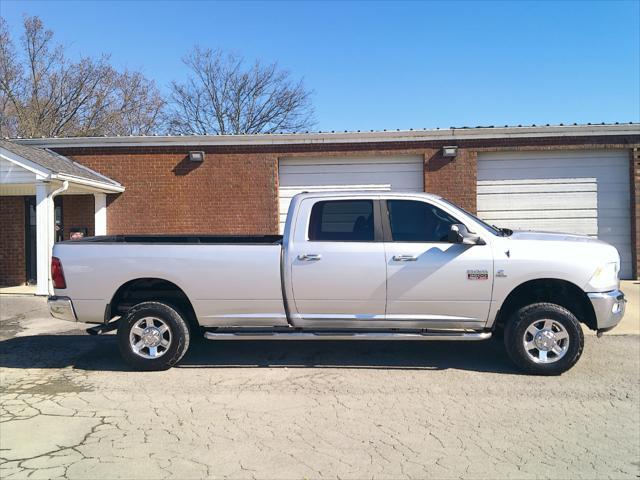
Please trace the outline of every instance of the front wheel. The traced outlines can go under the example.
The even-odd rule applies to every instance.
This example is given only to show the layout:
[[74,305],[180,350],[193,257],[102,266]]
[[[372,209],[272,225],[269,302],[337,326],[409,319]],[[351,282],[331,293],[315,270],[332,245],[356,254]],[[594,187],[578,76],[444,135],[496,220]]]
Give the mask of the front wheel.
[[584,339],[581,326],[578,320],[570,311],[559,305],[548,303],[537,303],[523,307],[514,313],[506,325],[504,340],[507,353],[517,366],[528,373],[543,375],[558,375],[568,370],[577,362],[581,355],[584,347]]
[[148,371],[157,370],[165,370],[175,365],[185,354],[189,346],[189,328],[183,317],[172,307],[164,303],[150,301],[138,304],[131,308],[120,321],[117,334],[119,350],[124,360],[135,369]]

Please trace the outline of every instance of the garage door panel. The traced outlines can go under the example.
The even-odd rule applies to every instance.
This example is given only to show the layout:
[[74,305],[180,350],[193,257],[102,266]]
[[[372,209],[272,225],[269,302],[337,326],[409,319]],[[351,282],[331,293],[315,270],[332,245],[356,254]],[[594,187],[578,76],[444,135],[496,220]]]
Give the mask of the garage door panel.
[[382,191],[407,192],[418,192],[415,188],[410,187],[404,188],[391,188],[391,184],[376,184],[378,185],[369,184],[367,185],[360,185],[351,187],[339,186],[329,186],[331,187],[309,185],[300,187],[281,187],[281,198],[292,198],[295,194],[307,191],[310,192],[333,191],[360,191],[367,190]]
[[304,191],[350,191],[365,190],[413,192],[423,192],[423,155],[403,155],[402,156],[330,157],[300,157],[280,158],[279,163],[279,212],[280,228],[282,233],[290,202],[292,197]]
[[624,252],[630,252],[631,244],[628,240],[628,236],[618,235],[611,235],[612,242],[616,240],[616,246],[619,245],[622,247],[627,247],[619,249],[620,253],[621,251],[621,257]]
[[628,153],[620,150],[612,151],[601,150],[599,151],[559,151],[543,152],[538,150],[530,152],[489,152],[479,154],[485,159],[491,160],[491,163],[478,166],[483,170],[494,168],[498,168],[498,165],[505,166],[510,165],[516,168],[528,168],[534,170],[539,167],[558,166],[571,168],[628,166]]
[[620,195],[601,195],[599,194],[597,199],[598,207],[598,211],[602,210],[615,209],[619,210],[619,213],[623,215],[627,218],[630,218],[630,214],[629,210],[630,204],[629,196],[627,195],[624,196]]
[[418,176],[422,178],[421,174],[419,175],[412,172],[408,175],[399,172],[387,173],[365,172],[359,173],[355,172],[323,173],[313,174],[288,174],[286,179],[294,185],[313,186],[319,186],[334,185],[338,182],[346,184],[388,185],[391,188],[409,188],[416,184],[414,177]]
[[598,178],[600,182],[619,182],[620,178],[616,170],[620,168],[628,168],[628,159],[626,153],[622,156],[585,159],[581,158],[555,157],[537,159],[533,158],[519,157],[508,160],[494,159],[492,155],[482,155],[490,163],[478,164],[478,180],[525,180],[540,178],[553,180],[588,176]]
[[540,210],[549,208],[553,209],[560,208],[564,210],[569,209],[597,208],[598,202],[597,196],[592,192],[571,192],[565,193],[559,192],[549,193],[519,194],[514,193],[502,195],[497,194],[483,195],[478,195],[478,210],[487,211],[492,211],[511,210],[515,209],[522,210],[533,208]]
[[490,223],[495,223],[499,226],[509,228],[515,230],[531,230],[570,233],[584,235],[596,236],[598,234],[597,221],[595,218],[562,219],[547,219],[541,218],[524,220],[500,220],[499,223],[493,222],[489,217],[484,220]]
[[611,222],[618,220],[621,225],[630,230],[630,226],[627,221],[628,217],[618,209],[574,209],[570,210],[562,209],[547,209],[543,211],[536,209],[530,209],[526,210],[504,210],[494,211],[478,210],[478,215],[484,218],[490,217],[495,220],[508,219],[521,219],[523,220],[537,218],[598,218],[598,210],[602,216],[603,212]]
[[[478,196],[478,209],[484,211],[498,211],[516,209],[521,210],[525,210],[529,207],[535,210],[544,210],[553,209],[568,210],[588,208],[608,210],[611,209],[626,210],[628,211],[629,205],[627,200],[623,198],[614,198],[603,196],[590,195],[582,191],[581,194],[519,194],[482,196]],[[620,213],[629,218],[628,214]]]
[[593,209],[576,209],[569,212],[566,210],[547,210],[542,213],[536,209],[530,209],[528,210],[508,210],[492,211],[478,210],[478,215],[484,219],[489,218],[492,220],[525,220],[539,218],[596,218],[597,212]]
[[284,157],[279,160],[280,167],[285,169],[294,166],[303,166],[311,170],[315,170],[314,166],[335,165],[356,165],[365,163],[368,164],[374,163],[383,164],[399,164],[406,163],[417,164],[422,164],[423,160],[423,156],[419,155],[381,155],[379,156],[346,156],[306,157]]
[[[617,246],[620,245],[631,245],[630,238],[631,234],[631,230],[630,226],[625,226],[623,220],[620,220],[619,223],[613,223],[604,227],[599,225],[598,230],[598,237]],[[616,242],[612,243],[615,238]]]
[[478,183],[477,194],[494,194],[527,193],[580,192],[596,192],[598,187],[594,178],[591,181],[581,182],[546,183],[542,181],[536,182],[514,184],[506,182],[498,184]]
[[616,219],[608,223],[606,227],[599,227],[597,217],[579,217],[573,218],[543,217],[538,216],[529,218],[518,217],[514,218],[496,218],[491,215],[483,215],[479,213],[484,220],[500,227],[505,227],[518,230],[539,230],[542,225],[545,230],[567,233],[575,233],[592,235],[596,236],[606,234],[610,243],[614,237],[617,239],[616,243],[631,244],[624,239],[628,239],[630,232],[630,227],[626,224],[625,219]]
[[[482,172],[484,177],[478,177],[478,180],[487,180],[485,177],[495,173],[493,180],[525,180],[532,179],[532,173],[530,169],[518,168],[514,168],[505,166],[504,168],[496,168],[492,170]],[[565,169],[553,167],[545,167],[541,165],[540,168],[544,168],[545,172],[535,172],[535,179],[544,180],[558,179],[565,180],[576,178],[576,172],[567,173]],[[594,168],[589,171],[590,174],[599,179],[600,183],[618,183],[620,180],[613,178],[608,178],[612,173],[605,168]],[[509,173],[505,174],[504,169],[509,169]]]
[[478,180],[478,185],[523,185],[541,184],[545,185],[564,184],[594,183],[598,183],[598,185],[616,185],[623,186],[625,190],[629,190],[629,185],[619,178],[613,178],[605,179],[594,177],[576,177],[554,178],[550,178],[534,177],[533,174],[529,178],[523,179],[514,179],[514,178],[499,180],[495,179],[491,180]]
[[631,275],[631,252],[629,156],[627,151],[589,151],[527,152],[502,152],[480,153],[478,159],[478,215],[489,222],[510,228],[526,230],[544,230],[591,235],[613,244],[620,252],[622,263],[621,277],[629,279]]
[[[489,153],[492,159],[499,158],[509,159],[518,158],[524,158],[538,161],[543,160],[546,158],[567,158],[571,160],[578,158],[582,159],[611,157],[612,158],[619,158],[620,150],[554,150],[550,151],[532,150],[521,150],[517,152],[510,151],[493,152]],[[545,157],[540,158],[542,153]],[[579,157],[575,156],[579,153]]]
[[[552,169],[558,171],[563,171],[567,174],[574,173],[567,170],[568,169],[578,170],[587,168],[590,171],[606,172],[612,167],[622,166],[625,162],[613,161],[605,157],[589,159],[581,158],[557,158],[553,157],[545,159],[535,159],[519,158],[504,160],[497,159],[493,160],[491,164],[482,166],[480,172],[492,170],[500,170],[507,169],[517,171],[533,171],[540,175],[545,173],[540,171],[541,167],[545,170]],[[609,162],[605,164],[602,162]]]
[[284,225],[291,200],[296,195],[303,192],[341,191],[360,191],[364,190],[381,191],[390,191],[390,185],[377,185],[363,184],[361,185],[329,185],[319,186],[307,185],[296,187],[280,187],[279,196],[279,215],[281,228]]
[[[280,194],[279,196],[281,201],[286,199],[288,202],[294,196],[300,193],[305,192],[339,191],[361,191],[365,190],[382,191],[389,191],[391,188],[390,184],[364,184],[360,185],[347,186],[339,185],[332,185],[328,186],[324,185],[305,185],[297,187],[280,187]],[[394,189],[394,191],[398,191],[400,189]]]
[[[478,185],[527,185],[533,183],[553,184],[558,183],[567,184],[567,179],[559,179],[555,178],[553,179],[535,178],[533,175],[531,178],[523,179],[514,179],[500,180],[496,179],[486,180],[478,180]],[[572,179],[572,183],[592,183],[597,179],[593,178],[576,177]]]
[[594,180],[587,182],[575,182],[549,183],[545,181],[541,181],[537,180],[533,182],[522,183],[508,182],[498,183],[478,182],[477,189],[477,194],[485,194],[532,193],[561,192],[596,192],[600,195],[604,194],[624,199],[629,197],[629,190],[628,186],[621,183],[598,183]]
[[323,165],[321,171],[313,171],[309,172],[308,166],[283,166],[280,170],[280,175],[298,174],[311,175],[340,173],[384,173],[389,174],[409,172],[413,172],[419,174],[423,173],[422,165],[418,165],[414,163],[398,163],[394,164],[372,163],[362,163],[364,164],[349,165],[339,164]]

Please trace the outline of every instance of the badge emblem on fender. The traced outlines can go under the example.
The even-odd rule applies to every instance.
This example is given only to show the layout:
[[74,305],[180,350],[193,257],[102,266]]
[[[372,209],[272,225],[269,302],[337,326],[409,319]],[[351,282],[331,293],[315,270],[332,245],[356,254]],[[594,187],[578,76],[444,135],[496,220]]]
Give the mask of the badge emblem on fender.
[[467,270],[467,276],[468,280],[488,280],[488,271],[486,270]]

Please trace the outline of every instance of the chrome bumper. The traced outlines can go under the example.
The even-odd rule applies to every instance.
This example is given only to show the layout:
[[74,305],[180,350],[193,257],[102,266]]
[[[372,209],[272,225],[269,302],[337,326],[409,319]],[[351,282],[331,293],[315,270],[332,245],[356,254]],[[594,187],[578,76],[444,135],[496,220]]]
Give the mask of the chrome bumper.
[[626,304],[626,300],[624,294],[619,290],[607,292],[589,293],[587,294],[592,304],[596,317],[598,331],[604,331],[611,330],[620,322],[624,315]]
[[68,297],[64,297],[50,296],[47,301],[50,314],[52,316],[59,319],[69,321],[76,322],[77,318],[73,306],[72,301]]

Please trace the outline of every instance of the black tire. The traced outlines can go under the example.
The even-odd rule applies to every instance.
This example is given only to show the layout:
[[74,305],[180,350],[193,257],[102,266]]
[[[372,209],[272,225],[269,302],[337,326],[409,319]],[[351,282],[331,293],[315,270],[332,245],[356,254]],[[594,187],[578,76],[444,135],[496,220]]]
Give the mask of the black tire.
[[[136,370],[151,371],[166,370],[179,362],[188,350],[190,339],[189,327],[182,315],[171,306],[160,302],[148,301],[133,306],[119,322],[117,334],[118,346],[123,359]],[[139,320],[150,317],[158,319],[166,325],[170,332],[170,343],[158,358],[146,358],[135,352],[130,340],[131,331]]]
[[[548,303],[536,303],[521,308],[514,313],[508,321],[505,328],[504,341],[507,353],[514,363],[522,370],[528,373],[538,375],[558,375],[570,369],[579,359],[582,354],[584,346],[584,339],[582,329],[578,320],[569,310],[556,304]],[[568,335],[568,344],[564,355],[551,363],[538,363],[528,354],[525,345],[526,331],[532,324],[547,319],[560,323]]]

